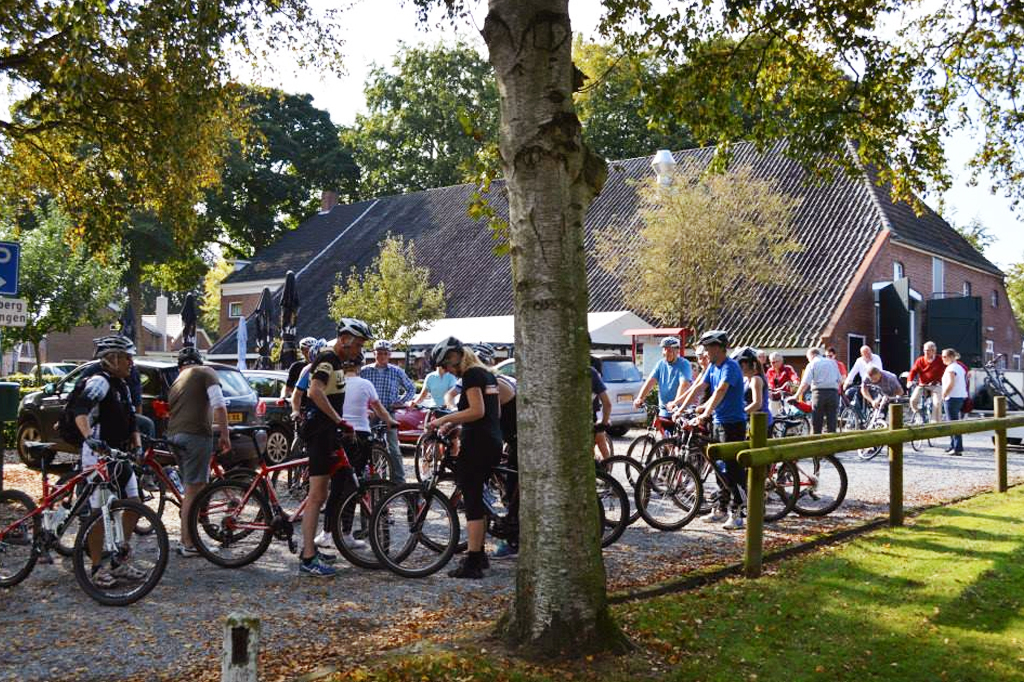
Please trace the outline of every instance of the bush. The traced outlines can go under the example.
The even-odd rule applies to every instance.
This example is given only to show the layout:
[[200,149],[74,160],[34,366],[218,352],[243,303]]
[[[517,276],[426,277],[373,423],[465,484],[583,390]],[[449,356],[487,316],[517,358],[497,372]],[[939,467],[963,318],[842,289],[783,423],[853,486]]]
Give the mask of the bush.
[[[21,400],[28,394],[40,391],[47,383],[53,383],[59,380],[61,377],[53,375],[43,375],[43,379],[42,383],[37,382],[35,374],[17,374],[12,374],[2,378],[3,381],[17,383],[20,385],[19,392]],[[3,442],[5,448],[14,448],[17,429],[17,422],[6,422],[2,424]]]

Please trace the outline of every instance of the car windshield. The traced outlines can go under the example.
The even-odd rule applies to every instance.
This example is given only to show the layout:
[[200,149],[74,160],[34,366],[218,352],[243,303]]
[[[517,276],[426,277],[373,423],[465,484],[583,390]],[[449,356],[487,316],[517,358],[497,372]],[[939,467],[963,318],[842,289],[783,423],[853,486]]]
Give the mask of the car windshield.
[[641,381],[643,377],[641,373],[635,365],[629,360],[623,361],[603,359],[602,376],[604,382],[616,383]]
[[274,378],[255,376],[247,376],[248,383],[256,390],[258,397],[278,397],[281,392],[280,380]]
[[247,396],[253,394],[253,389],[246,380],[240,371],[229,368],[217,367],[216,370],[221,383],[222,391],[225,397],[232,397]]

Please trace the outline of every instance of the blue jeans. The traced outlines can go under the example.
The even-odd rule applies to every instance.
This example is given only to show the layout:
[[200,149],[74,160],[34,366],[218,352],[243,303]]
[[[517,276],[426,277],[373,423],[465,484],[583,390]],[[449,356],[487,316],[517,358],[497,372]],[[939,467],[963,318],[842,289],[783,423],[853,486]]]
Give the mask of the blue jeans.
[[387,430],[388,454],[390,469],[390,481],[397,484],[404,484],[405,480],[404,465],[398,437],[398,428]]
[[[952,421],[956,421],[960,419],[961,415],[961,411],[965,398],[947,398],[944,402],[947,420]],[[955,452],[959,453],[963,451],[962,435],[952,435],[950,441],[950,448]]]

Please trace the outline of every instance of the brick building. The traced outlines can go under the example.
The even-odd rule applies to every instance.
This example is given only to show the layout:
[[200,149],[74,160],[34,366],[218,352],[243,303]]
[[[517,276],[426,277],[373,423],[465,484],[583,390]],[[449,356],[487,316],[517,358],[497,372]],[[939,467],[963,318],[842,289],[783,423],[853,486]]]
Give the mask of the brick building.
[[[836,172],[828,182],[810,177],[801,166],[786,156],[786,142],[760,153],[747,142],[735,145],[732,165],[749,167],[754,177],[774,180],[778,189],[801,200],[793,218],[794,237],[805,247],[777,264],[795,273],[795,287],[763,290],[762,305],[750,310],[726,309],[716,326],[729,330],[737,344],[779,351],[799,365],[808,345],[835,344],[840,359],[848,363],[863,343],[874,346],[889,368],[897,372],[907,369],[926,338],[957,349],[973,364],[1002,353],[1014,369],[1020,364],[1021,333],[1009,308],[1001,272],[931,209],[917,215],[908,205],[894,203],[871,169],[855,174]],[[221,329],[233,330],[240,315],[250,316],[265,286],[278,293],[288,270],[294,271],[302,305],[298,320],[298,335],[331,336],[327,298],[339,274],[368,267],[377,253],[379,243],[389,232],[415,241],[418,263],[429,268],[433,283],[444,283],[448,318],[470,318],[512,314],[510,258],[496,255],[490,230],[466,214],[474,185],[460,185],[338,206],[327,192],[322,210],[229,275],[222,284]],[[610,163],[607,184],[588,210],[585,226],[590,313],[627,310],[619,284],[622,273],[609,273],[598,264],[593,246],[597,230],[636,231],[642,224],[637,184],[653,177],[650,156]],[[710,163],[715,150],[704,148],[677,152],[672,156],[681,170],[702,170]],[[233,331],[227,332],[210,352],[233,357],[236,343]],[[507,216],[507,204],[500,190],[491,197],[493,209]]]

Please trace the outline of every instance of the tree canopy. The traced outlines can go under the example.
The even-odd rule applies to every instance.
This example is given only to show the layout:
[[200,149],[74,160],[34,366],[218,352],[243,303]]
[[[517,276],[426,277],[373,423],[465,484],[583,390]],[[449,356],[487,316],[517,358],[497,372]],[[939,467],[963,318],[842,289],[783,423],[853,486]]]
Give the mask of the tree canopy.
[[1006,283],[1007,295],[1018,324],[1022,328],[1024,328],[1024,261],[1012,264],[1008,269],[1006,275]]

